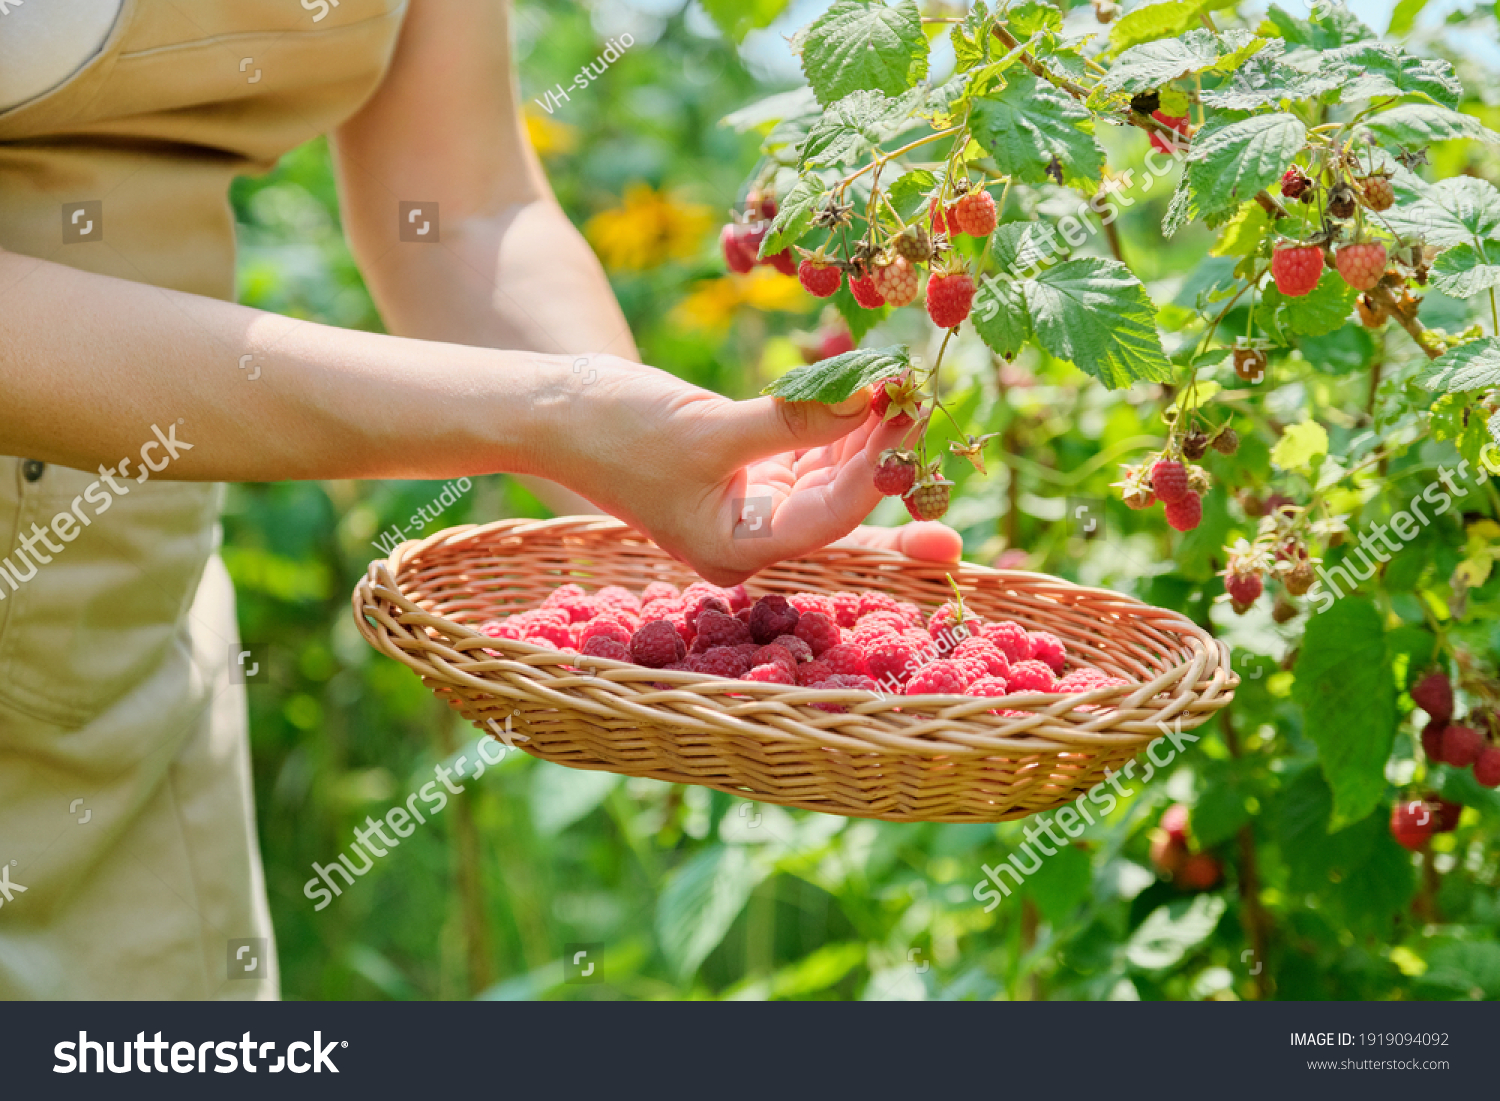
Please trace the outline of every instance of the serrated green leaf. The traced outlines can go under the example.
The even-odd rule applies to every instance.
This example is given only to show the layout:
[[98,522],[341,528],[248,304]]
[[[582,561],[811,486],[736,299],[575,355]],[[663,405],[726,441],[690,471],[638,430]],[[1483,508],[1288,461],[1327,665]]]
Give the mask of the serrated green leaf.
[[1163,0],[1133,9],[1115,21],[1110,31],[1110,43],[1117,53],[1153,40],[1180,35],[1197,25],[1199,14],[1206,6],[1196,0]]
[[975,139],[989,151],[1000,171],[1025,183],[1042,183],[1048,179],[1048,168],[1055,158],[1062,169],[1065,180],[1093,185],[1099,179],[1104,157],[1092,131],[1093,123],[1090,111],[1067,94],[1023,69],[1013,69],[1006,74],[1006,87],[971,101],[970,126]]
[[1209,69],[1219,58],[1218,44],[1205,30],[1181,36],[1153,41],[1122,51],[1101,80],[1108,90],[1134,94],[1151,90],[1176,79]]
[[1059,31],[1063,23],[1063,13],[1058,7],[1043,0],[1021,0],[1011,4],[1003,12],[1006,28],[1019,40],[1024,40],[1042,31]]
[[704,9],[724,33],[736,43],[741,42],[750,30],[765,28],[777,19],[789,5],[789,0],[716,0],[701,0]]
[[1031,325],[1022,284],[992,275],[982,281],[974,300],[970,318],[976,331],[988,346],[999,355],[1010,357],[1016,355],[1031,335]]
[[826,192],[817,176],[809,174],[801,177],[793,187],[780,201],[777,212],[762,242],[761,256],[775,255],[800,240],[807,232]]
[[1280,40],[1270,40],[1264,49],[1247,61],[1232,78],[1218,87],[1203,91],[1202,100],[1204,106],[1224,111],[1251,111],[1296,100],[1313,99],[1340,88],[1349,76],[1345,70],[1321,66],[1314,73],[1300,70],[1281,60],[1283,45]]
[[904,221],[910,222],[913,215],[926,204],[928,195],[937,187],[937,178],[932,172],[925,169],[916,169],[901,176],[890,188],[885,195]]
[[1143,285],[1125,265],[1113,260],[1089,257],[1064,261],[1025,283],[1025,296],[1038,342],[1051,354],[1070,361],[1111,389],[1126,387],[1137,381],[1168,381],[1173,370],[1163,350],[1155,323],[1156,311]]
[[965,73],[983,63],[989,58],[991,50],[991,40],[988,5],[982,0],[977,0],[964,17],[951,28],[950,38],[955,54],[957,73]]
[[1274,3],[1267,13],[1267,23],[1259,33],[1280,35],[1291,46],[1303,46],[1320,53],[1346,45],[1376,38],[1374,32],[1354,16],[1345,4],[1336,0],[1332,3],[1322,2],[1312,9],[1318,13],[1312,20],[1304,20],[1291,15]]
[[1372,133],[1392,145],[1418,147],[1441,141],[1462,139],[1477,140],[1492,144],[1500,143],[1500,135],[1483,125],[1478,119],[1441,105],[1415,103],[1394,107],[1367,120],[1363,125]]
[[1246,202],[1224,226],[1217,241],[1210,249],[1210,256],[1246,256],[1255,251],[1271,225],[1269,216],[1257,202]]
[[1271,460],[1278,468],[1288,471],[1308,471],[1314,458],[1328,453],[1329,439],[1326,430],[1316,422],[1308,421],[1285,428],[1281,437],[1271,451]]
[[796,368],[779,377],[761,392],[789,401],[815,401],[832,404],[845,400],[857,390],[879,380],[897,375],[910,367],[909,350],[903,346],[890,346],[877,349],[858,349],[809,365]]
[[1395,7],[1386,33],[1393,38],[1404,36],[1410,32],[1417,18],[1425,7],[1429,0],[1399,0]]
[[1333,269],[1325,268],[1316,286],[1306,295],[1291,297],[1284,296],[1271,284],[1262,293],[1262,304],[1274,314],[1274,325],[1287,331],[1289,337],[1326,335],[1342,327],[1348,318],[1358,292],[1349,287]]
[[1495,236],[1500,227],[1500,192],[1486,180],[1469,176],[1455,176],[1429,186],[1412,177],[1412,184],[1420,197],[1414,202],[1401,204],[1385,212],[1384,218],[1398,234],[1421,238],[1434,247],[1445,248],[1471,243],[1474,239]]
[[714,844],[698,852],[671,874],[657,901],[656,926],[662,949],[681,979],[689,977],[721,941],[759,883],[769,874],[770,865],[756,861],[745,846]]
[[[1453,298],[1467,299],[1500,285],[1500,264],[1489,263],[1472,245],[1464,244],[1446,250],[1439,255],[1432,267],[1431,284],[1437,290]],[[1500,257],[1500,242],[1492,242],[1492,249]]]
[[1384,798],[1386,787],[1384,768],[1392,748],[1395,726],[1395,692],[1381,615],[1367,599],[1349,596],[1310,618],[1296,666],[1293,696],[1305,714],[1304,732],[1318,745],[1321,768],[1335,799],[1330,830],[1338,830],[1367,816]]
[[1306,142],[1306,126],[1293,115],[1277,113],[1257,116],[1223,125],[1210,124],[1194,138],[1188,159],[1188,175],[1197,202],[1204,214],[1233,208],[1279,178]]
[[1500,386],[1500,338],[1491,336],[1465,344],[1444,354],[1427,366],[1418,380],[1430,390],[1457,393]]
[[876,91],[894,97],[908,90],[927,75],[928,46],[915,0],[902,0],[891,7],[876,0],[837,0],[809,27],[800,41],[802,69],[820,102],[827,106],[857,91]]
[[1176,185],[1163,218],[1161,229],[1164,237],[1170,238],[1185,225],[1197,218],[1199,213],[1195,197],[1186,172],[1184,172]]
[[1341,90],[1343,102],[1379,97],[1424,94],[1447,107],[1455,107],[1462,95],[1462,85],[1446,61],[1412,57],[1398,46],[1381,42],[1362,42],[1324,52],[1320,57],[1320,66],[1348,74]]
[[888,97],[875,91],[858,91],[846,96],[828,108],[821,117],[809,130],[801,149],[800,168],[850,164],[862,159],[881,143],[922,120],[910,117],[922,93],[915,90],[896,97]]

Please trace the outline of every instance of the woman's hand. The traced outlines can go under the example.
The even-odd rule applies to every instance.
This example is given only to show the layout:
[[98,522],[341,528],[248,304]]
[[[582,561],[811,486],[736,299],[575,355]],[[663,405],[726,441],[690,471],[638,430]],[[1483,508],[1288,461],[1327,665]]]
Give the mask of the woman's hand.
[[[685,383],[662,371],[610,357],[594,357],[589,364],[595,381],[573,381],[549,400],[553,445],[539,470],[650,536],[658,545],[716,584],[734,584],[777,561],[800,555],[850,535],[881,499],[873,484],[874,463],[881,450],[898,444],[905,431],[881,423],[870,412],[869,391],[860,391],[838,407],[765,398],[735,402]],[[857,537],[863,545],[880,544],[943,560],[957,560],[958,536],[940,525],[925,525],[907,535]]]

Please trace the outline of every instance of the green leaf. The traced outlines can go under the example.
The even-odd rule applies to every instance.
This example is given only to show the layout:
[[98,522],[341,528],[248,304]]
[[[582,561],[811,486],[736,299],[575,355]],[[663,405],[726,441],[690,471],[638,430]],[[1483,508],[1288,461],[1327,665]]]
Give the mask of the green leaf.
[[1017,39],[1023,41],[1042,31],[1057,32],[1063,27],[1063,12],[1056,6],[1043,0],[1021,0],[1005,8],[1004,17],[1006,26]]
[[1206,940],[1214,931],[1226,908],[1225,900],[1218,895],[1201,894],[1190,900],[1177,900],[1152,912],[1133,933],[1125,947],[1125,956],[1132,965],[1143,970],[1158,970],[1173,966],[1182,960],[1189,950]]
[[1330,830],[1339,830],[1367,816],[1384,798],[1386,787],[1384,768],[1393,744],[1395,725],[1395,691],[1381,617],[1371,601],[1350,595],[1310,618],[1297,662],[1293,696],[1305,714],[1305,732],[1318,745],[1321,768],[1335,798]]
[[795,368],[773,381],[761,392],[791,401],[816,401],[832,404],[845,400],[858,390],[879,380],[897,375],[910,368],[909,350],[902,346],[889,346],[881,349],[858,349],[809,365]]
[[1093,133],[1092,117],[1088,109],[1067,94],[1023,69],[1008,71],[1006,87],[971,101],[970,127],[975,139],[990,152],[1000,171],[1025,183],[1042,183],[1048,179],[1048,167],[1055,158],[1062,168],[1065,180],[1093,185],[1099,180],[1104,157]]
[[1223,125],[1210,124],[1194,138],[1189,155],[1188,174],[1195,198],[1205,214],[1237,206],[1280,177],[1306,142],[1306,126],[1293,115],[1277,113],[1257,116]]
[[1274,3],[1267,13],[1267,22],[1258,33],[1279,35],[1291,46],[1303,46],[1320,53],[1353,43],[1376,38],[1372,30],[1356,18],[1342,2],[1327,3],[1323,2],[1312,9],[1320,14],[1310,20],[1303,20],[1292,16]]
[[1246,202],[1224,226],[1217,241],[1209,251],[1210,256],[1245,256],[1255,252],[1271,225],[1269,216],[1257,202]]
[[1180,35],[1197,25],[1199,13],[1207,7],[1196,0],[1166,0],[1136,8],[1117,19],[1110,31],[1110,42],[1117,53],[1141,44],[1166,37]]
[[910,223],[914,214],[925,206],[929,195],[937,188],[937,177],[928,169],[915,169],[898,178],[886,193],[891,204],[905,221]]
[[1403,235],[1420,237],[1434,247],[1445,248],[1470,243],[1475,239],[1495,236],[1500,227],[1500,192],[1486,180],[1469,176],[1454,176],[1429,186],[1418,183],[1418,201],[1397,206],[1386,212],[1384,217],[1396,232]]
[[974,300],[970,317],[975,329],[990,349],[1003,356],[1012,357],[1019,352],[1031,335],[1031,325],[1025,299],[1023,284],[992,275],[983,280]]
[[1430,390],[1456,393],[1500,386],[1500,338],[1491,336],[1470,342],[1448,352],[1429,364],[1418,380]]
[[1421,985],[1455,991],[1466,997],[1500,999],[1500,944],[1486,941],[1450,941],[1432,950],[1428,960],[1429,968],[1417,981]]
[[913,92],[893,98],[871,91],[859,91],[850,94],[831,106],[810,129],[802,145],[800,167],[825,166],[853,162],[862,158],[882,142],[922,120],[910,117],[920,93]]
[[617,774],[568,768],[544,762],[532,770],[530,800],[533,824],[539,836],[553,837],[598,807],[622,778]]
[[1284,471],[1309,471],[1313,457],[1328,454],[1329,440],[1326,430],[1314,421],[1306,421],[1286,428],[1271,452],[1271,462]]
[[774,255],[800,240],[807,232],[826,192],[821,181],[816,175],[809,174],[801,177],[793,187],[780,201],[777,212],[762,242],[761,255]]
[[714,844],[698,852],[669,877],[657,901],[656,927],[662,950],[681,979],[687,979],[722,940],[754,890],[770,871],[769,866],[753,860],[746,846]]
[[1449,107],[1456,107],[1462,95],[1462,85],[1447,62],[1412,57],[1396,46],[1381,42],[1363,42],[1324,52],[1320,58],[1320,66],[1330,71],[1348,73],[1341,89],[1341,97],[1344,102],[1379,97],[1421,94]]
[[1169,238],[1184,226],[1198,217],[1199,211],[1192,187],[1191,188],[1188,175],[1185,171],[1179,179],[1164,215],[1161,228],[1164,237]]
[[725,35],[738,44],[750,30],[767,27],[779,17],[789,5],[789,0],[716,0],[702,0],[703,7]]
[[1291,297],[1283,296],[1272,283],[1262,293],[1262,303],[1266,310],[1275,312],[1274,324],[1279,328],[1285,328],[1294,336],[1320,336],[1333,332],[1342,327],[1348,319],[1358,293],[1347,285],[1333,268],[1325,268],[1316,286],[1306,295]]
[[819,117],[821,110],[811,89],[804,86],[790,91],[776,93],[754,102],[726,116],[720,121],[721,125],[740,133],[755,130],[765,132],[772,126],[786,119]]
[[1362,125],[1389,144],[1412,147],[1424,146],[1441,141],[1460,139],[1480,140],[1492,144],[1500,143],[1500,135],[1483,125],[1478,119],[1441,105],[1415,103],[1398,106],[1370,118]]
[[965,73],[986,61],[990,57],[991,41],[989,11],[985,0],[977,0],[963,18],[953,25],[950,32],[950,39],[954,50],[956,62],[956,72]]
[[1399,0],[1395,7],[1386,33],[1393,38],[1405,36],[1413,27],[1417,18],[1429,0]]
[[894,97],[914,87],[927,74],[928,46],[915,0],[903,0],[891,7],[876,0],[838,0],[811,25],[800,39],[802,68],[820,103],[828,105],[856,91],[867,90]]
[[1055,854],[1042,862],[1041,867],[1026,880],[1023,893],[1034,901],[1043,918],[1055,927],[1061,926],[1070,918],[1074,911],[1090,894],[1092,871],[1090,859],[1084,850],[1074,845],[1064,845]]
[[[1473,246],[1466,244],[1448,249],[1440,254],[1433,265],[1431,281],[1433,288],[1453,298],[1466,299],[1500,285],[1500,264],[1488,263]],[[1500,243],[1496,243],[1495,253],[1500,256]]]
[[1219,57],[1218,43],[1207,32],[1202,30],[1185,35],[1151,42],[1123,50],[1103,78],[1103,85],[1109,90],[1135,94],[1151,90],[1187,75],[1204,71],[1213,66]]
[[1119,261],[1090,257],[1064,261],[1025,283],[1025,295],[1038,341],[1049,353],[1069,361],[1113,390],[1139,381],[1168,381],[1173,369],[1162,348],[1155,324],[1156,310],[1139,279]]

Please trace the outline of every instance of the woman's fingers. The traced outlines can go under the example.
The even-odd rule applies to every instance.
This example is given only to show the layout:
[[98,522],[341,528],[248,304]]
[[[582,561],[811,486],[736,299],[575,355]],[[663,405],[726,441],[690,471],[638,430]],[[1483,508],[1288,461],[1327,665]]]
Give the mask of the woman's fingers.
[[847,537],[838,541],[835,545],[897,551],[915,559],[956,564],[962,553],[962,539],[956,531],[939,522],[912,522],[895,528],[886,528],[862,525]]

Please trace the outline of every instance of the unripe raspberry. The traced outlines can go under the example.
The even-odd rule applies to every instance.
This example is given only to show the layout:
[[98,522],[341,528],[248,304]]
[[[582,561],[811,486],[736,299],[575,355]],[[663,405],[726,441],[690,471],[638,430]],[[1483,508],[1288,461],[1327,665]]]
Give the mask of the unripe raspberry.
[[1357,197],[1352,187],[1345,183],[1341,183],[1334,187],[1329,194],[1327,208],[1329,215],[1335,219],[1346,220],[1354,216],[1357,204]]
[[1371,210],[1382,212],[1390,208],[1395,202],[1394,190],[1388,177],[1380,176],[1371,176],[1362,181],[1361,190],[1361,197],[1365,205]]
[[947,512],[950,500],[950,485],[942,483],[927,483],[916,487],[904,500],[909,513],[913,519],[921,521],[933,521],[941,519]]
[[987,190],[977,189],[966,193],[954,204],[951,221],[957,224],[961,231],[975,237],[985,237],[997,227],[997,212],[995,200]]
[[887,449],[880,454],[873,480],[875,488],[884,496],[904,496],[914,485],[918,469],[917,457],[913,452],[896,449]]
[[958,325],[969,316],[976,289],[973,278],[965,270],[948,274],[933,274],[928,280],[926,296],[926,308],[934,324],[941,329],[950,329]]
[[1356,302],[1356,311],[1362,326],[1369,329],[1379,329],[1384,321],[1384,313],[1370,298],[1368,294],[1360,296]]
[[1345,246],[1335,253],[1335,262],[1340,275],[1349,286],[1360,291],[1370,290],[1378,284],[1385,271],[1387,252],[1385,245],[1377,241]]
[[932,259],[933,252],[929,236],[925,228],[919,224],[907,228],[893,241],[893,246],[899,254],[914,263],[925,263]]
[[875,288],[887,303],[897,308],[909,305],[918,295],[920,278],[917,269],[904,257],[898,254],[892,257],[883,266],[877,265],[871,276]]
[[1274,249],[1272,259],[1271,272],[1278,291],[1288,297],[1298,297],[1309,293],[1318,283],[1324,264],[1322,250],[1314,246],[1297,246]]
[[805,258],[797,267],[797,275],[803,287],[811,294],[819,298],[828,298],[837,292],[842,282],[842,272],[836,265]]
[[1170,504],[1190,494],[1187,470],[1182,463],[1174,460],[1160,460],[1152,466],[1151,481],[1155,496],[1165,504]]
[[1214,450],[1223,455],[1234,455],[1239,447],[1239,435],[1233,428],[1225,426],[1212,438],[1211,445]]
[[1184,497],[1165,506],[1165,514],[1168,524],[1179,532],[1189,531],[1197,527],[1202,517],[1202,501],[1196,494],[1189,493]]
[[1232,356],[1234,369],[1237,376],[1244,382],[1259,383],[1265,376],[1267,368],[1267,358],[1264,351],[1256,348],[1237,348],[1233,350]]

